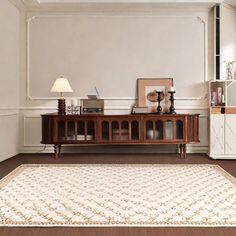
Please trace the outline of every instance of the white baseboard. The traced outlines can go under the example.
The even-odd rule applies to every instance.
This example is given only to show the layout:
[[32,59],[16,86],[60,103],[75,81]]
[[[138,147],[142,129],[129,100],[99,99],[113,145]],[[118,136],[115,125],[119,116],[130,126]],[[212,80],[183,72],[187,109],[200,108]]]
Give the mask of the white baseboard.
[[198,145],[190,144],[188,145],[187,146],[187,153],[205,153],[207,154],[209,150],[209,147],[206,145]]
[[222,159],[235,160],[236,158],[236,154],[211,154],[208,156],[212,159]]

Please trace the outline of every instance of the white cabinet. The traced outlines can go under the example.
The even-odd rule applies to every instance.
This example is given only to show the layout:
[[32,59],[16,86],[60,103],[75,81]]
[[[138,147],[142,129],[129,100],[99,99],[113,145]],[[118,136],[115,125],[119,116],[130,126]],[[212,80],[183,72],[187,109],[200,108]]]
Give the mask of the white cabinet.
[[235,154],[236,156],[236,115],[234,114],[226,114],[225,117],[225,154]]
[[236,114],[211,114],[210,117],[210,157],[214,159],[236,159]]
[[216,80],[214,81],[210,81],[209,85],[210,115],[210,149],[209,156],[214,159],[236,159],[236,99],[235,91],[236,87],[236,80]]
[[220,154],[224,154],[224,115],[220,114],[212,114],[210,117],[210,156]]

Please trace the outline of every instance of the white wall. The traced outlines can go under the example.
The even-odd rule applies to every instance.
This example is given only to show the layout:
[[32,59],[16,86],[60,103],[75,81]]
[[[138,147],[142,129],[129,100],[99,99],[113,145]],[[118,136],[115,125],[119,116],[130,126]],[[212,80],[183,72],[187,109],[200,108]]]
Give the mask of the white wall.
[[19,141],[19,124],[18,120],[19,116],[18,114],[19,108],[19,58],[20,60],[19,49],[20,45],[19,38],[19,11],[10,3],[6,0],[2,0],[0,3],[0,71],[0,102],[0,151],[0,161],[1,161],[17,154],[19,150],[18,139]]
[[[207,96],[208,38],[208,22],[209,8],[186,9],[182,8],[166,8],[154,9],[146,8],[132,13],[132,7],[120,12],[110,8],[104,12],[100,9],[87,11],[73,13],[67,12],[31,12],[27,13],[28,25],[22,17],[22,41],[27,40],[24,35],[28,35],[28,48],[23,49],[22,60],[26,63],[22,64],[21,78],[21,145],[21,152],[31,152],[44,151],[45,147],[40,144],[41,130],[40,114],[56,111],[56,100],[52,100],[49,90],[54,79],[61,74],[68,77],[75,92],[72,96],[83,97],[88,93],[92,92],[95,84],[100,88],[101,95],[105,97],[105,114],[125,114],[130,113],[130,108],[136,101],[135,91],[137,78],[154,77],[174,77],[174,84],[177,89],[176,100],[176,108],[178,113],[200,113],[200,136],[201,144],[189,146],[189,150],[195,152],[206,152],[208,148],[208,106]],[[101,46],[106,47],[106,51],[99,48],[94,48],[94,41],[98,47],[98,39]],[[119,50],[121,42],[116,39],[120,35],[125,50]],[[128,54],[124,53],[133,46],[137,47],[137,43],[139,47]],[[111,88],[115,82],[117,91],[111,92]],[[27,72],[27,49],[29,55],[28,68]],[[124,90],[124,84],[129,83],[129,88]],[[91,47],[86,49],[86,40]],[[111,58],[111,62],[108,60],[104,63],[105,58]],[[135,36],[143,37],[135,41]],[[150,28],[149,37],[145,37]],[[134,25],[135,20],[141,24]],[[83,26],[91,25],[89,29]],[[148,59],[147,50],[151,56]],[[133,61],[131,53],[135,55]],[[132,27],[130,33],[128,27]],[[93,61],[89,64],[89,58]],[[138,55],[140,61],[136,60]],[[106,38],[104,34],[108,37],[105,43]]]
[[177,15],[167,16],[140,14],[126,14],[97,15],[48,15],[34,16],[29,19],[29,79],[29,94],[31,98],[44,98],[56,96],[50,93],[50,89],[56,77],[66,75],[69,79],[74,92],[71,96],[84,97],[94,91],[94,85],[98,88],[101,96],[105,98],[127,97],[135,98],[137,78],[166,78],[173,77],[178,96],[185,97],[198,97],[202,83],[205,79],[204,54],[204,25],[201,20],[194,16],[181,16]]

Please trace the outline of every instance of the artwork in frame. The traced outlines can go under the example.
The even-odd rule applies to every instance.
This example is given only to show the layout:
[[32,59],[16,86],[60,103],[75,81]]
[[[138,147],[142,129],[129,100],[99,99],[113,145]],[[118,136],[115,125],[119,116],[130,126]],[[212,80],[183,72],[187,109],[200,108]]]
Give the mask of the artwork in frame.
[[161,102],[162,111],[165,113],[169,112],[170,103],[169,98],[169,88],[173,86],[173,78],[140,78],[137,80],[138,92],[138,106],[140,107],[144,107],[144,106],[148,107],[148,112],[151,113],[156,113],[157,109],[157,95],[156,91],[163,91],[163,99]]

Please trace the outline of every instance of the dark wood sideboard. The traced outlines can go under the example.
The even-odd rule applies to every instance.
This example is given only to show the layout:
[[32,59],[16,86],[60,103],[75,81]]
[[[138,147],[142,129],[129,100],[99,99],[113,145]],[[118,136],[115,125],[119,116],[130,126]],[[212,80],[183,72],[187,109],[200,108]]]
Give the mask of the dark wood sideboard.
[[59,115],[55,113],[42,115],[42,139],[41,143],[46,144],[54,144],[55,158],[60,156],[62,144],[78,144],[115,145],[124,145],[171,144],[175,144],[179,145],[180,157],[186,157],[186,144],[199,142],[199,114],[169,114],[159,115],[155,114],[125,115],[99,115],[95,114],[81,115]]

